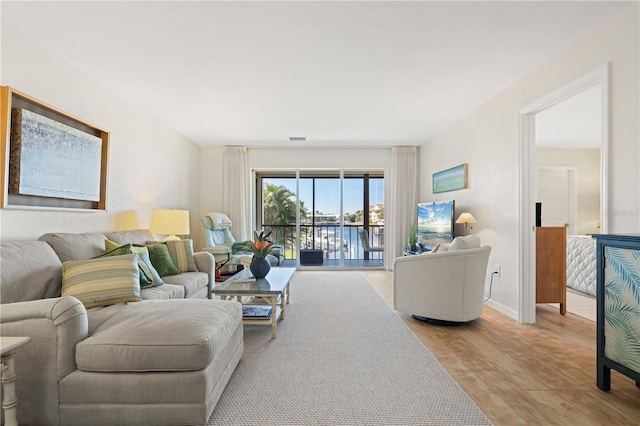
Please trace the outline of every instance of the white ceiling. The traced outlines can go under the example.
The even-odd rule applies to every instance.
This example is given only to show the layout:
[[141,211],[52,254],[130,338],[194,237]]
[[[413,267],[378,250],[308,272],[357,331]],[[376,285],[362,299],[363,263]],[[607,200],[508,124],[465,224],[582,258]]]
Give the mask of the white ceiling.
[[[266,2],[165,1],[161,2],[19,2],[1,1],[2,25],[9,25],[200,145],[240,144],[252,146],[368,146],[420,145],[433,137],[623,9],[629,2],[542,1],[538,2],[433,1],[417,2]],[[306,136],[307,142],[288,142],[288,137]]]

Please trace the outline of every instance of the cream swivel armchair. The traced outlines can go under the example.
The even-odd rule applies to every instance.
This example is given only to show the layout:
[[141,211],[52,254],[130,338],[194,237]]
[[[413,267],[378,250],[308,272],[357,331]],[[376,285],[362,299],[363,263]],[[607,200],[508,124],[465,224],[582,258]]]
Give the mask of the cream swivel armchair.
[[472,235],[465,237],[457,237],[445,250],[445,245],[436,253],[425,252],[426,254],[396,258],[393,264],[393,299],[394,309],[411,314],[414,318],[440,324],[464,324],[477,319],[483,312],[485,287],[487,266],[491,250],[490,246],[480,246],[480,239]]

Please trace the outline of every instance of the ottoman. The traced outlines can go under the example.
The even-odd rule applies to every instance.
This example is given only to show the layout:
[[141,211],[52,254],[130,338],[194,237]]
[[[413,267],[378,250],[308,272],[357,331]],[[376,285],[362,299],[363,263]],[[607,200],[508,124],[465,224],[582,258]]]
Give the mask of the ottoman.
[[243,353],[243,333],[241,304],[235,302],[201,299],[195,300],[153,300],[117,305],[89,310],[90,336],[76,345],[77,370],[65,377],[60,383],[60,412],[61,424],[86,424],[89,418],[91,423],[128,424],[205,424]]

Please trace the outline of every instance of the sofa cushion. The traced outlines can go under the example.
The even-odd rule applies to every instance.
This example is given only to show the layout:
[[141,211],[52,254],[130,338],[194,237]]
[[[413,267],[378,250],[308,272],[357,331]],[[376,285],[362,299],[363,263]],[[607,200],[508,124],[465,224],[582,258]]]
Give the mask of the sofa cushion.
[[0,244],[0,303],[10,303],[57,297],[61,296],[61,277],[62,263],[50,245],[41,241],[21,241],[23,242],[6,243]]
[[124,255],[79,261],[67,261],[62,264],[62,296],[73,296],[80,300],[86,308],[109,305],[125,302],[132,302],[141,301],[140,293],[139,272],[137,264],[137,255],[129,254]]
[[205,369],[224,348],[242,320],[241,305],[231,301],[199,300],[186,300],[150,300],[118,307],[118,312],[107,319],[97,328],[91,336],[76,345],[76,360],[79,369],[84,371],[109,372],[183,371]]
[[131,243],[134,244],[143,244],[149,240],[153,240],[154,238],[153,234],[147,229],[138,229],[134,230],[130,230],[111,232],[105,233],[104,236],[108,239],[114,242],[121,244]]
[[101,254],[104,252],[104,243],[105,235],[101,233],[47,233],[38,238],[39,240],[47,242],[54,250],[63,263],[70,260],[83,260],[92,258]]
[[141,296],[143,300],[158,300],[181,299],[185,299],[185,288],[181,285],[177,285],[165,283],[159,287],[150,287],[141,289]]
[[184,297],[188,298],[192,296],[201,289],[207,287],[209,279],[207,274],[200,272],[188,272],[178,275],[164,276],[163,279],[165,283],[167,283],[182,286],[186,292]]
[[451,244],[448,249],[448,251],[463,250],[477,248],[479,248],[481,244],[479,237],[472,235],[468,235],[470,236],[456,237]]

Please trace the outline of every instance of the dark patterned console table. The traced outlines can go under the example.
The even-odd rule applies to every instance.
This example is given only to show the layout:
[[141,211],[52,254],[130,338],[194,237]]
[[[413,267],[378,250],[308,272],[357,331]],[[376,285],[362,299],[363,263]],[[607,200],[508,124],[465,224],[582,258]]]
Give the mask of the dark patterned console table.
[[597,387],[609,392],[611,368],[636,381],[636,385],[640,388],[640,235],[602,235],[593,235],[597,243]]

